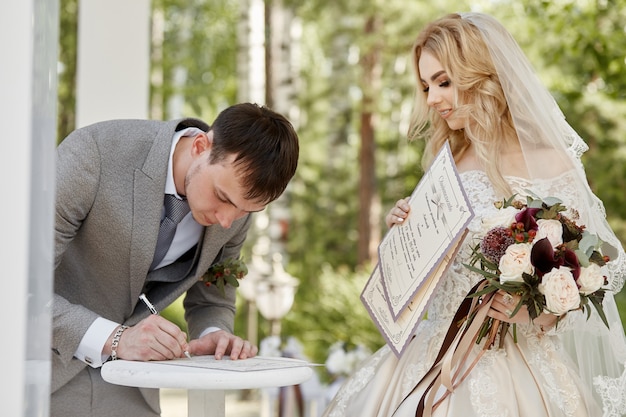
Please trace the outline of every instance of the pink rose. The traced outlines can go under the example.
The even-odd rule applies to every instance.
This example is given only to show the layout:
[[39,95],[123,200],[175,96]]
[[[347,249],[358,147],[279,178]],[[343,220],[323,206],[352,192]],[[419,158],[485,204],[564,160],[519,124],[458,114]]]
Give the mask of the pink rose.
[[523,282],[522,272],[532,275],[534,272],[534,268],[531,263],[530,256],[532,248],[532,245],[528,243],[511,244],[506,250],[499,263],[499,270],[501,271],[500,280],[501,283],[509,281]]
[[569,268],[562,266],[554,269],[544,275],[541,282],[538,286],[539,291],[545,296],[547,310],[551,313],[560,316],[572,310],[577,309],[580,305],[580,297],[578,287]]
[[604,283],[604,277],[601,271],[600,266],[594,263],[590,263],[590,265],[581,269],[580,274],[578,278],[577,283],[580,288],[579,290],[581,294],[587,295],[592,293],[596,291],[601,288]]
[[536,241],[547,237],[550,242],[554,248],[563,243],[562,234],[563,236],[563,227],[560,221],[556,220],[552,220],[539,219],[537,222],[538,228],[535,240]]

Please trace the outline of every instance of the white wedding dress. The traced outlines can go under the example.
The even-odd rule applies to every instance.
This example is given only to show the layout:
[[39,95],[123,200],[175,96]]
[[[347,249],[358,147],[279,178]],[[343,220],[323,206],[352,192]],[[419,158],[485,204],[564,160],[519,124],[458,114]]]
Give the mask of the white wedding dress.
[[[626,375],[594,380],[597,392],[593,395],[591,381],[583,381],[565,346],[568,332],[575,339],[580,325],[593,329],[605,326],[594,314],[588,323],[583,312],[569,313],[555,328],[544,334],[538,327],[530,324],[517,326],[518,343],[514,342],[510,332],[506,337],[504,349],[491,349],[485,353],[465,380],[433,411],[433,417],[548,417],[562,416],[573,417],[617,417],[626,412]],[[386,345],[364,362],[342,386],[325,411],[324,417],[413,417],[422,392],[410,393],[434,362],[454,314],[468,292],[482,278],[463,266],[469,259],[482,218],[495,214],[494,202],[499,200],[485,174],[479,171],[470,171],[459,174],[475,213],[465,242],[431,302],[428,317],[418,326],[415,336],[400,359]],[[554,179],[531,184],[521,179],[507,178],[516,194],[526,195],[528,189],[540,197],[559,197],[568,208],[576,208],[576,188],[570,187],[569,173]],[[618,320],[611,324],[616,346],[625,347],[622,323]],[[626,361],[626,352],[613,352],[622,364]],[[475,346],[472,355],[480,351],[481,346]],[[578,223],[585,224],[583,212]],[[623,264],[618,270],[625,271]]]

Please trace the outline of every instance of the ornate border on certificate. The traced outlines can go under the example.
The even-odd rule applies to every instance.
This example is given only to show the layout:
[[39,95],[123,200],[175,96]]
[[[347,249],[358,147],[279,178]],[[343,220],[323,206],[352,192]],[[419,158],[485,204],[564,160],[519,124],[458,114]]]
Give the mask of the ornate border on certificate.
[[438,265],[438,269],[421,286],[420,291],[409,304],[407,308],[395,319],[388,306],[380,272],[379,263],[374,269],[360,297],[370,316],[390,347],[398,357],[405,349],[422,319],[432,294],[440,283],[439,279],[447,270],[455,256],[466,234],[466,232],[459,236],[451,250],[446,254]]
[[378,249],[379,255],[380,281],[393,319],[397,321],[410,304],[417,309],[415,313],[423,314],[427,301],[420,298],[433,294],[424,285],[431,276],[441,271],[441,265],[447,255],[455,249],[456,244],[474,215],[472,208],[460,180],[448,143],[446,142],[412,193],[409,203],[411,207],[410,215],[402,225],[392,227],[383,239]]

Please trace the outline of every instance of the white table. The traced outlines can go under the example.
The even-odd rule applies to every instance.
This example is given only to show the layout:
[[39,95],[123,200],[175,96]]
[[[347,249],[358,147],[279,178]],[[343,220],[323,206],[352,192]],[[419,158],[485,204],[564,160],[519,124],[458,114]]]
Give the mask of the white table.
[[227,358],[217,361],[211,356],[198,356],[191,359],[178,359],[170,361],[144,362],[120,360],[110,361],[103,365],[101,374],[104,380],[110,383],[132,387],[183,389],[188,390],[188,417],[222,417],[226,416],[225,403],[225,390],[234,390],[288,386],[299,384],[309,379],[313,374],[312,364],[300,360],[278,357],[256,357],[251,359],[232,361]]

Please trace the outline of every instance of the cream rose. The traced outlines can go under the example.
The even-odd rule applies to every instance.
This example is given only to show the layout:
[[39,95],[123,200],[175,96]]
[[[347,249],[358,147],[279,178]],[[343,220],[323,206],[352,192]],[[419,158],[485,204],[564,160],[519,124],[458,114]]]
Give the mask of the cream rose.
[[590,263],[590,265],[581,269],[579,277],[577,281],[579,288],[580,293],[587,295],[592,293],[596,291],[601,288],[604,283],[604,277],[601,270],[600,266],[594,263]]
[[505,208],[497,210],[493,215],[491,213],[483,217],[481,223],[481,235],[485,235],[492,229],[498,227],[509,227],[515,220],[515,216],[519,211],[519,210],[511,206]]
[[523,282],[522,273],[533,274],[534,272],[534,268],[530,260],[532,245],[527,243],[511,244],[506,250],[499,263],[499,270],[501,271],[500,282],[514,281],[519,282]]
[[549,312],[556,315],[562,315],[572,310],[577,309],[580,305],[580,297],[578,287],[569,268],[561,265],[558,269],[554,268],[548,273],[543,276],[541,284],[538,285],[538,290],[545,296],[546,302],[546,307]]
[[562,224],[558,220],[554,220],[538,219],[537,222],[538,227],[537,234],[534,240],[536,242],[543,238],[548,238],[554,249],[563,242],[562,236],[563,232]]

